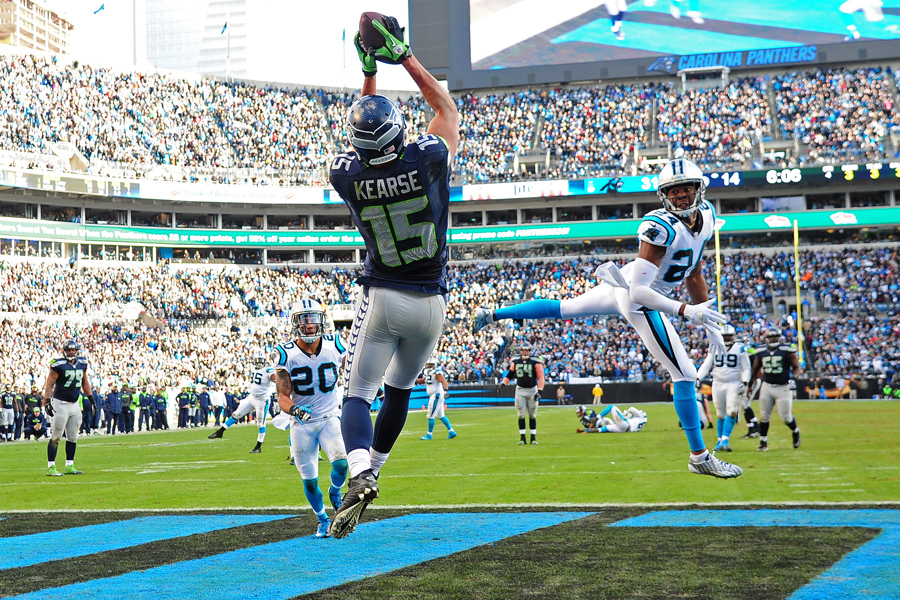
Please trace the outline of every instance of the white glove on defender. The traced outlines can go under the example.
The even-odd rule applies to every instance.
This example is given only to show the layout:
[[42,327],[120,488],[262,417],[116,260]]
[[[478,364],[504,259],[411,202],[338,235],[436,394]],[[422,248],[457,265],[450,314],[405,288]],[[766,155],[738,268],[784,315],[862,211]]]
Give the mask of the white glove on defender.
[[[695,305],[684,305],[683,316],[688,319],[694,324],[703,326],[708,329],[721,330],[721,324],[727,323],[727,318],[722,314],[709,307],[716,301],[714,299]],[[724,346],[724,339],[721,344]]]
[[704,327],[705,327],[709,344],[709,352],[715,354],[724,354],[726,351],[724,339],[718,326],[714,327],[709,324],[705,324]]

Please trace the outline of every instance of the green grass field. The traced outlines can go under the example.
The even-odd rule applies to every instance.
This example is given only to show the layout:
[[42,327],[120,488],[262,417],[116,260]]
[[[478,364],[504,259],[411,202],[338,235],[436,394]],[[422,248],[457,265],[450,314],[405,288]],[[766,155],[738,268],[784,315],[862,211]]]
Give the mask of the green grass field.
[[[303,597],[343,600],[473,598],[477,599],[544,598],[738,599],[843,598],[849,592],[841,578],[823,596],[802,596],[802,589],[855,550],[875,543],[882,530],[871,526],[799,527],[609,527],[626,519],[665,510],[644,505],[674,503],[677,509],[795,507],[841,508],[900,507],[898,435],[900,431],[900,402],[800,402],[794,410],[804,436],[801,449],[793,450],[788,429],[779,423],[770,430],[770,452],[757,453],[757,440],[734,439],[729,459],[745,468],[744,477],[725,481],[688,473],[686,442],[671,405],[647,405],[648,425],[641,433],[619,435],[577,434],[574,407],[543,406],[539,413],[539,445],[520,446],[513,409],[454,410],[448,414],[460,436],[450,441],[439,423],[435,441],[419,441],[426,428],[424,413],[412,413],[381,479],[381,496],[363,518],[365,524],[421,513],[512,512],[579,509],[589,516],[407,566],[400,565],[370,576],[326,584]],[[293,515],[297,518],[215,531],[0,571],[0,597],[29,594],[28,598],[70,598],[69,586],[90,585],[91,597],[106,600],[105,582],[170,566],[301,539],[326,552],[327,562],[349,565],[367,561],[342,540],[310,540],[315,528],[296,469],[288,465],[287,433],[270,428],[262,454],[251,455],[257,428],[245,424],[231,429],[222,440],[207,440],[210,429],[82,438],[75,462],[85,475],[50,478],[45,476],[46,442],[0,444],[0,549],[4,539],[176,511],[220,513],[227,509]],[[200,594],[209,599],[230,598],[241,588],[250,599],[267,567],[236,563]],[[900,584],[890,572],[879,597],[896,597]],[[297,577],[315,576],[316,567],[297,555]],[[361,529],[348,538],[377,543]],[[327,481],[327,463],[320,461],[320,482]],[[196,598],[194,590],[165,597]],[[714,444],[714,430],[704,430],[709,446]]]
[[[739,503],[900,502],[900,402],[798,402],[794,411],[803,436],[802,447],[792,449],[789,430],[781,423],[772,423],[769,436],[770,452],[758,453],[756,440],[732,439],[735,451],[722,457],[745,468],[743,477],[726,481],[687,472],[687,444],[671,405],[645,405],[649,424],[638,434],[576,434],[577,421],[573,407],[542,406],[538,415],[539,445],[519,446],[516,417],[513,409],[472,409],[447,412],[460,437],[446,441],[444,427],[438,422],[433,442],[419,441],[427,426],[424,413],[413,412],[381,476],[381,497],[372,507],[527,504],[544,506],[655,503]],[[262,454],[250,455],[257,433],[253,425],[237,425],[220,440],[207,440],[209,429],[81,438],[75,463],[86,474],[53,479],[45,476],[46,442],[0,443],[0,509],[189,509],[271,507],[306,508],[299,473],[288,464],[287,434],[270,426]],[[327,486],[327,463],[320,462],[320,483]],[[703,431],[710,449],[715,443],[715,430]],[[739,423],[736,438],[747,430]]]

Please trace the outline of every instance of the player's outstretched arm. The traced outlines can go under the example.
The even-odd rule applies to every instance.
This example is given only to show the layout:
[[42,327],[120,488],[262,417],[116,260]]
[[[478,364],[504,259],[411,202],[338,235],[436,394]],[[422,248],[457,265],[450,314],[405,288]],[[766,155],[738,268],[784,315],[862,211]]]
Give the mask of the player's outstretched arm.
[[450,95],[430,73],[424,68],[414,56],[410,57],[402,63],[413,80],[419,88],[426,101],[434,111],[435,115],[428,127],[428,133],[437,135],[444,139],[448,145],[451,158],[455,155],[458,146],[460,118],[455,103]]

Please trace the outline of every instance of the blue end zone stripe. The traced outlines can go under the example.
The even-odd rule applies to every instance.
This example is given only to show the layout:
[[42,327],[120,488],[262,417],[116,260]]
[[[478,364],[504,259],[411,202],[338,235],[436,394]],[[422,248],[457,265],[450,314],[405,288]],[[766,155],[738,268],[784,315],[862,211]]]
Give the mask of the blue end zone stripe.
[[214,515],[210,516],[161,516],[143,517],[99,525],[95,525],[3,539],[0,555],[0,569],[16,568],[50,561],[59,560],[141,545],[152,542],[252,524],[290,518],[290,515]]
[[900,510],[867,509],[863,510],[746,510],[674,511],[650,513],[609,525],[613,527],[704,527],[779,526],[802,527],[857,527],[880,528],[883,532],[874,539],[851,552],[807,585],[796,591],[788,600],[857,599],[900,599],[900,579],[896,576],[900,561]]
[[676,236],[675,231],[671,225],[667,223],[662,219],[653,215],[646,215],[645,219],[656,222],[664,226],[668,232],[669,236],[666,241],[666,246],[671,245],[674,241]]
[[98,600],[115,600],[132,597],[162,599],[202,598],[208,600],[286,599],[388,572],[538,529],[586,517],[594,512],[547,512],[543,513],[525,513],[421,514],[361,524],[351,536],[342,540],[314,538],[312,534],[314,519],[307,519],[308,535],[298,538],[108,578],[43,590],[17,597],[24,599],[44,600],[85,596]]

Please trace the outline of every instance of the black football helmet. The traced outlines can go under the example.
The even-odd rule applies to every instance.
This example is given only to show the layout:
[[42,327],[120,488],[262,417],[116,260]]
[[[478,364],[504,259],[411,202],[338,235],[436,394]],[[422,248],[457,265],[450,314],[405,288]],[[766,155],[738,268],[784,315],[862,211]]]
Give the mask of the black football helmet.
[[369,165],[380,165],[388,163],[399,157],[404,147],[405,121],[398,106],[386,97],[379,95],[368,95],[360,98],[351,105],[347,115],[346,132],[352,146],[362,160]]
[[777,349],[784,341],[781,331],[774,327],[769,329],[768,329],[765,335],[765,339],[767,344],[767,347],[772,350]]
[[71,362],[75,360],[77,356],[80,349],[80,346],[77,341],[73,339],[68,339],[62,346],[62,350],[65,357],[67,361]]

